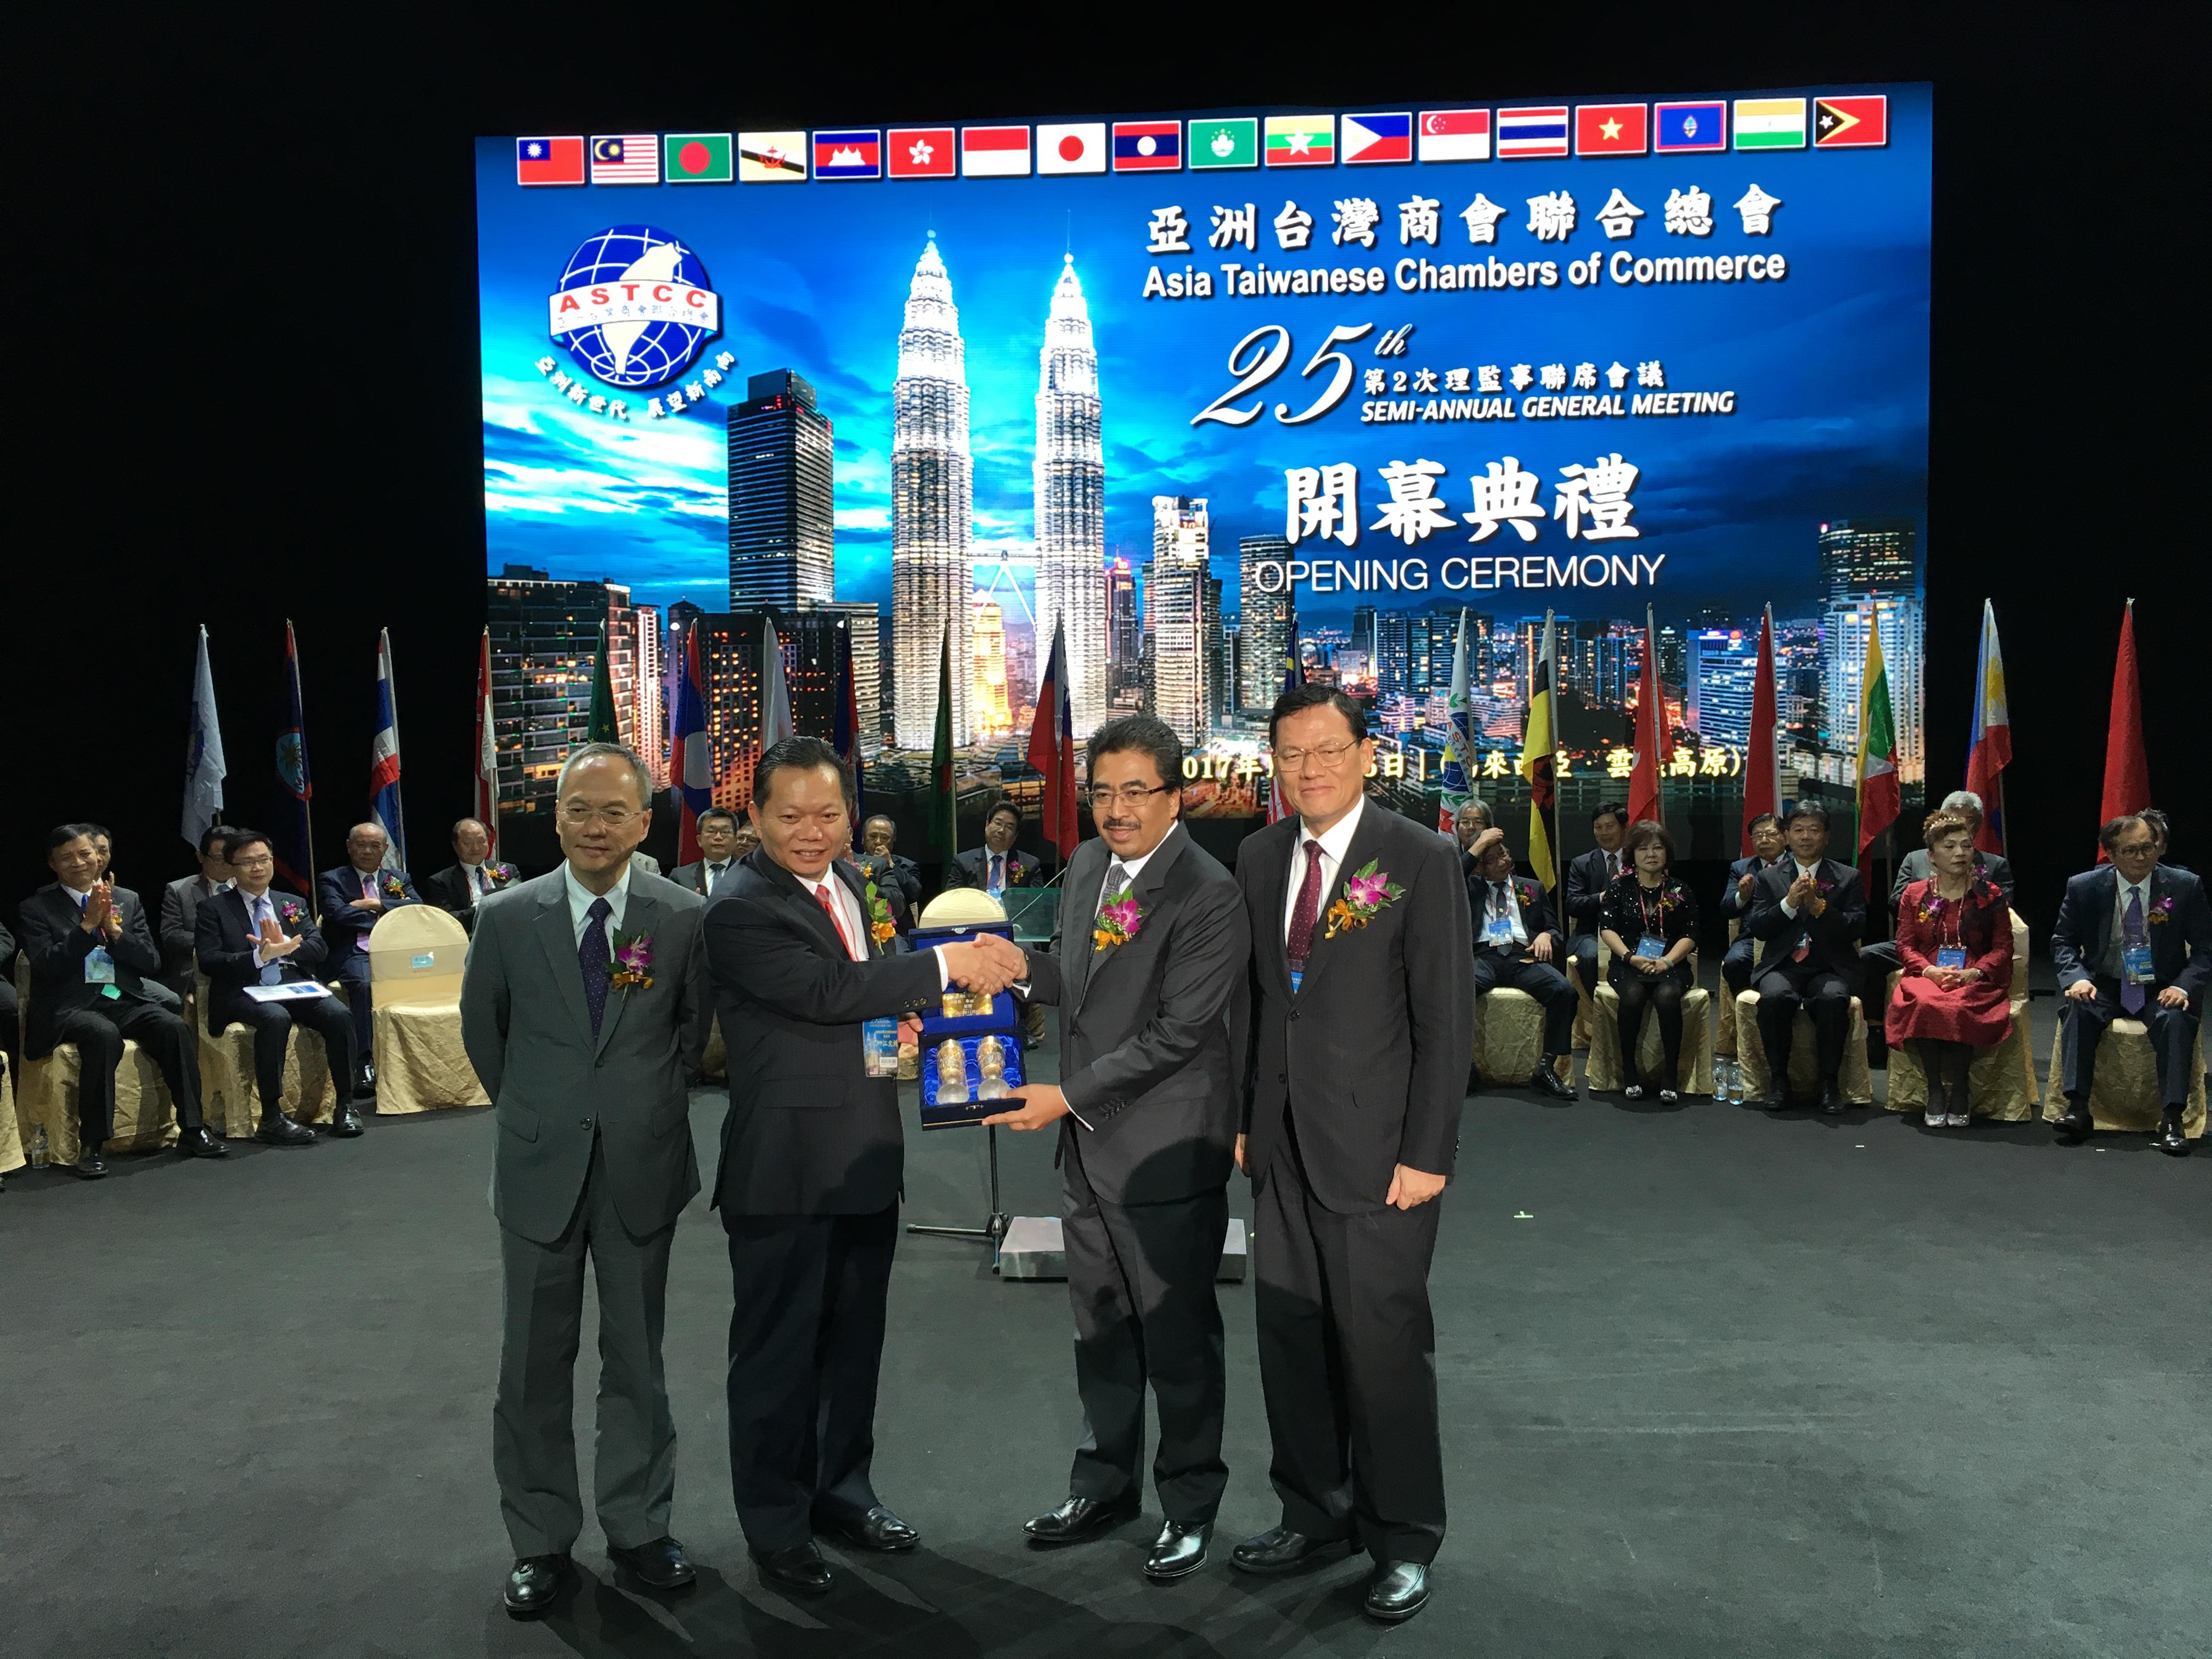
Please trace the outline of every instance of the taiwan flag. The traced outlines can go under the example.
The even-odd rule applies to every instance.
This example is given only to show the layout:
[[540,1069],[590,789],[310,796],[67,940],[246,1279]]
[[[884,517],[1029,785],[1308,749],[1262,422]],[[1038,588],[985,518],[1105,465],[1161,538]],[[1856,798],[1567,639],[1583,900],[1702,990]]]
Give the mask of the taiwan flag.
[[517,138],[516,146],[518,185],[582,185],[586,181],[585,140],[580,135]]

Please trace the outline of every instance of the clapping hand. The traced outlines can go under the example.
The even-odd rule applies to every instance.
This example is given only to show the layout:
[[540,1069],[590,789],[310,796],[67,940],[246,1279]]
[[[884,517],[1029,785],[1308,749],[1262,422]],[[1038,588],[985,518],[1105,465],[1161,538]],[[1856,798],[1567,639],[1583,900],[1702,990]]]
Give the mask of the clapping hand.
[[82,909],[81,926],[88,933],[106,932],[111,939],[119,935],[119,920],[114,913],[112,886],[105,882],[95,882],[91,888]]
[[1817,896],[1817,889],[1814,878],[1809,873],[1801,872],[1791,884],[1786,895],[1787,901],[1795,908],[1802,909]]
[[297,937],[287,934],[275,918],[268,917],[262,921],[258,939],[261,956],[264,962],[288,956],[299,949],[301,940]]

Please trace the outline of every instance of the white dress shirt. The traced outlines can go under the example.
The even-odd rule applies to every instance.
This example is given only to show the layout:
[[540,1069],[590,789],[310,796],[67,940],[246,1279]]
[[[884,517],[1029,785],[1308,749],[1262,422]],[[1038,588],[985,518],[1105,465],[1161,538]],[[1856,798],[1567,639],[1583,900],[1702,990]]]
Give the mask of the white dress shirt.
[[[1162,842],[1145,854],[1126,859],[1112,853],[1109,847],[1107,866],[1102,875],[1102,884],[1093,913],[1103,906],[1110,896],[1107,886],[1115,866],[1119,864],[1124,873],[1123,887],[1133,886],[1147,862],[1158,852],[1166,837],[1163,836]],[[1111,891],[1117,893],[1123,888],[1115,886]],[[1174,833],[1172,825],[1168,834]]]
[[570,911],[574,939],[580,949],[589,919],[589,911],[595,899],[605,897],[611,911],[607,921],[610,957],[614,951],[613,932],[622,927],[625,915],[631,868],[627,860],[615,884],[604,895],[593,894],[579,881],[573,868],[564,860],[562,872]]
[[1477,944],[1492,945],[1487,931],[1491,918],[1499,913],[1498,887],[1504,888],[1504,915],[1510,924],[1513,941],[1517,945],[1528,945],[1529,939],[1513,888],[1512,878],[1509,877],[1501,882],[1484,881],[1486,894],[1482,915],[1476,921]]
[[[1807,865],[1801,860],[1796,860],[1793,855],[1790,855],[1792,860],[1796,873],[1814,878],[1817,882],[1819,875],[1819,864]],[[1780,907],[1785,915],[1795,920],[1799,914],[1797,906],[1786,896]],[[1796,878],[1796,874],[1792,875],[1792,884]]]
[[483,866],[462,863],[459,867],[464,876],[465,884],[473,908],[484,895],[480,884],[485,880]]
[[2148,890],[2149,878],[2132,884],[2116,872],[2116,901],[2103,963],[2103,970],[2109,977],[2121,978],[2124,966],[2124,929],[2130,893],[2139,896],[2142,918],[2144,943],[2148,944],[2151,896]]
[[798,877],[801,884],[817,896],[826,894],[834,908],[850,960],[859,961],[870,959],[866,946],[867,922],[854,894],[836,875],[833,868],[818,879]]
[[717,882],[736,860],[724,860],[720,861],[702,860],[702,875],[704,889],[707,894],[711,895]]
[[1284,939],[1287,942],[1309,861],[1304,848],[1308,841],[1317,840],[1321,848],[1321,904],[1325,909],[1328,895],[1336,882],[1342,864],[1364,811],[1364,793],[1338,823],[1318,838],[1308,835],[1301,820],[1298,836],[1294,842],[1283,921]]

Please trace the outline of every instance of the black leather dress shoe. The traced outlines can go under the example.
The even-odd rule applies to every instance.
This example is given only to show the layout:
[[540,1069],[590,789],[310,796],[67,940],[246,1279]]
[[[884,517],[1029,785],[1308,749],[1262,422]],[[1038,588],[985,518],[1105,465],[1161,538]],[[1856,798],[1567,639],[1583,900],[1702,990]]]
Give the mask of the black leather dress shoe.
[[852,1547],[878,1553],[897,1553],[914,1549],[919,1542],[918,1531],[879,1504],[860,1516],[817,1518],[814,1523],[817,1533],[827,1533]]
[[1419,1613],[1430,1597],[1425,1565],[1409,1562],[1384,1562],[1376,1571],[1368,1583],[1363,1610],[1368,1617],[1381,1623],[1394,1624],[1405,1621]]
[[95,1148],[83,1152],[76,1163],[64,1166],[72,1174],[82,1179],[93,1180],[103,1178],[107,1171],[101,1152]]
[[1024,1531],[1033,1541],[1048,1544],[1068,1543],[1101,1534],[1135,1518],[1140,1511],[1140,1502],[1135,1492],[1128,1492],[1109,1500],[1072,1496],[1054,1510],[1024,1522]]
[[1757,1103],[1768,1113],[1778,1113],[1789,1109],[1791,1104],[1786,1089],[1771,1089]]
[[507,1580],[502,1599],[508,1613],[518,1618],[533,1618],[542,1615],[552,1604],[560,1590],[570,1561],[564,1553],[518,1558]]
[[823,1595],[834,1588],[835,1577],[811,1539],[805,1543],[768,1553],[750,1553],[763,1578],[783,1588],[805,1595]]
[[1209,1522],[1181,1523],[1168,1521],[1151,1548],[1141,1569],[1146,1577],[1155,1582],[1169,1582],[1194,1572],[1205,1565],[1212,1528]]
[[2054,1122],[2054,1132],[2061,1145],[2080,1145],[2088,1139],[2094,1128],[2093,1115],[2086,1105],[2076,1103],[2069,1104],[2068,1109]]
[[336,1109],[333,1121],[325,1132],[335,1138],[356,1138],[364,1132],[356,1108],[350,1102]]
[[1849,1104],[1838,1084],[1830,1083],[1824,1090],[1820,1109],[1824,1115],[1832,1116],[1842,1115],[1848,1109]]
[[2168,1108],[2164,1113],[2160,1129],[2154,1135],[2152,1144],[2157,1150],[2170,1155],[2180,1157],[2189,1156],[2192,1145],[2183,1131],[2180,1110]]
[[1467,1077],[1466,1094],[1472,1096],[1480,1093],[1482,1086],[1480,1074],[1479,1066],[1470,1064]]
[[318,1138],[313,1130],[282,1113],[265,1115],[255,1139],[266,1144],[282,1146],[302,1146],[314,1144]]
[[179,1155],[185,1158],[219,1158],[227,1155],[227,1147],[203,1125],[182,1131],[175,1149]]
[[1346,1549],[1348,1540],[1316,1539],[1281,1526],[1243,1541],[1232,1550],[1231,1565],[1245,1572],[1271,1576],[1291,1571],[1334,1552]]
[[686,1559],[682,1544],[669,1535],[633,1547],[609,1546],[609,1558],[620,1566],[627,1569],[648,1588],[666,1591],[695,1583],[696,1573]]
[[1577,1098],[1577,1091],[1571,1082],[1559,1077],[1550,1060],[1547,1060],[1532,1073],[1528,1085],[1558,1098],[1571,1100]]

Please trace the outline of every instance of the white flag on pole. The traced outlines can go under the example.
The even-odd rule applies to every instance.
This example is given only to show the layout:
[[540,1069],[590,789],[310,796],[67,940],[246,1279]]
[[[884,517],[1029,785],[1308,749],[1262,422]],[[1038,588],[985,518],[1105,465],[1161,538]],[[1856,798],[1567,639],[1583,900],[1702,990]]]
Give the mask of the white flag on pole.
[[207,631],[204,624],[199,630],[180,830],[184,838],[197,849],[204,832],[220,819],[226,768],[211,675]]

